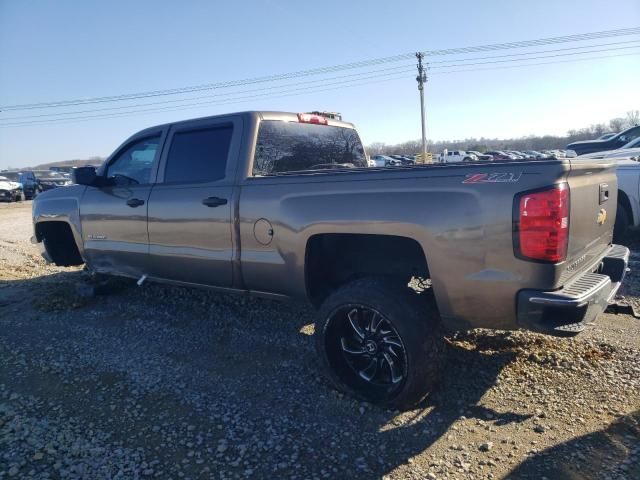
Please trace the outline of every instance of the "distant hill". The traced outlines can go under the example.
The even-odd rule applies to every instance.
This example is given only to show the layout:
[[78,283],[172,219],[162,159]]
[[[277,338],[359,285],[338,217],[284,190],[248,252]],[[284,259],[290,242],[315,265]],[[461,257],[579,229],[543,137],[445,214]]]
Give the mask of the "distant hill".
[[104,157],[91,157],[87,159],[77,159],[54,162],[40,164],[30,168],[34,170],[44,170],[49,169],[52,167],[66,167],[70,166],[74,167],[90,165],[94,165],[98,166],[104,161]]

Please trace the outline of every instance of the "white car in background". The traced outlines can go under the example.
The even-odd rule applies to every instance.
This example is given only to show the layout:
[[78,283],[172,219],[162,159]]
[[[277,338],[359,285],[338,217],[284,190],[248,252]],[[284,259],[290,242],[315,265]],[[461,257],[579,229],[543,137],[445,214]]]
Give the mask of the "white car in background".
[[369,167],[376,167],[397,166],[402,164],[401,161],[386,155],[375,155],[369,159]]
[[598,159],[603,158],[610,158],[617,159],[618,200],[616,220],[614,230],[614,241],[623,241],[629,227],[636,227],[640,226],[640,137],[615,150],[605,151],[582,155],[581,157]]
[[5,201],[9,202],[16,201],[25,201],[25,196],[23,190],[23,185],[18,182],[14,182],[8,179],[7,177],[0,175],[0,201]]

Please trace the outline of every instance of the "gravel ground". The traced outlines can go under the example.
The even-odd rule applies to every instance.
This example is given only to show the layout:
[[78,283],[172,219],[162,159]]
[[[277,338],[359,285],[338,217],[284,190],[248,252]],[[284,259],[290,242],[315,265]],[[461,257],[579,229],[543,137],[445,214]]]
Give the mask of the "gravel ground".
[[[85,296],[91,279],[79,269],[47,266],[31,244],[30,204],[0,204],[0,478],[124,479],[149,478],[199,479],[270,478],[308,479],[339,478],[439,479],[443,478],[620,479],[640,478],[640,321],[629,315],[603,315],[588,331],[573,339],[553,338],[525,332],[463,331],[449,339],[448,361],[442,385],[420,408],[402,413],[377,408],[342,396],[330,388],[319,373],[313,348],[313,311],[306,304],[290,304],[149,284],[139,287],[123,284],[121,290],[102,296]],[[640,306],[640,275],[631,272],[620,301]],[[640,257],[634,256],[632,268],[640,268]]]

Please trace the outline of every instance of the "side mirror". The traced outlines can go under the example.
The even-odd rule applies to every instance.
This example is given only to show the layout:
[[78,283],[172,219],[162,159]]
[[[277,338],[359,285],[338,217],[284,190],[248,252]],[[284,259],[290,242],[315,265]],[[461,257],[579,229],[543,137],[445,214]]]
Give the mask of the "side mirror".
[[82,167],[77,167],[73,169],[72,174],[73,183],[81,185],[85,185],[89,186],[94,185],[97,177],[95,167],[91,166],[86,166]]

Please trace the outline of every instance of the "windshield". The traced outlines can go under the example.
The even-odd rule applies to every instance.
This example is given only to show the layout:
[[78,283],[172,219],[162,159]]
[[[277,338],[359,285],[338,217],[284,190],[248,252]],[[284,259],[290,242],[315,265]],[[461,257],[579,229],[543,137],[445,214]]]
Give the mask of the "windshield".
[[19,176],[18,172],[2,172],[0,179],[1,178],[7,179],[13,181],[17,181]]
[[[619,142],[624,142],[627,144],[632,141],[640,137],[640,126],[634,126],[622,132],[615,137],[615,140]],[[620,147],[623,148],[625,147]]]
[[621,147],[622,149],[635,148],[640,148],[640,137],[637,138],[633,140]]
[[34,171],[35,176],[38,178],[64,178],[63,176],[56,172],[52,171],[44,170],[46,171],[39,170],[38,171]]

